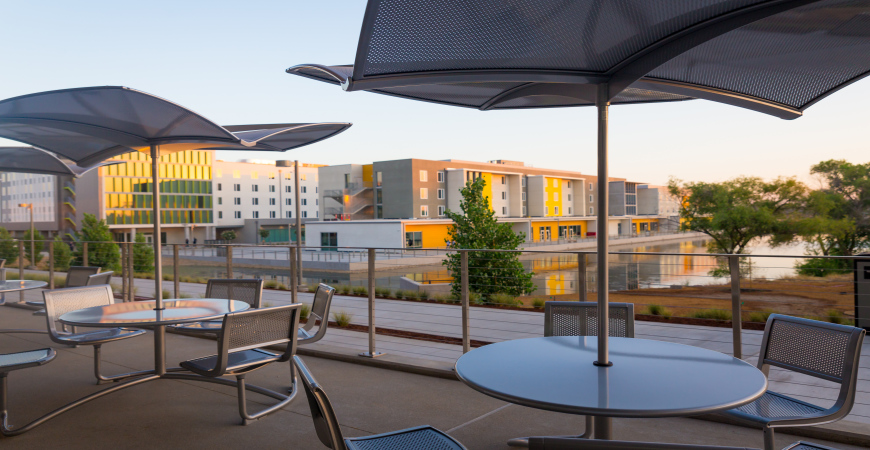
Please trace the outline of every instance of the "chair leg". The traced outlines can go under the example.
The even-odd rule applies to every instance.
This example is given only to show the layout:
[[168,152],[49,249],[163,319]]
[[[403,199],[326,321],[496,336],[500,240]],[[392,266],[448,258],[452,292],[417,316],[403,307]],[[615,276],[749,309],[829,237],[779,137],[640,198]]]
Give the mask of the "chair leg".
[[8,419],[7,396],[7,373],[0,373],[0,432],[5,435],[12,430],[9,428]]
[[94,373],[97,380],[97,385],[103,384],[105,382],[117,382],[132,377],[146,375],[154,372],[146,370],[144,371],[139,371],[121,374],[113,376],[104,376],[101,372],[101,344],[99,345],[94,345]]
[[583,434],[577,437],[582,438],[591,439],[593,434],[594,426],[594,416],[588,415],[587,414],[585,422],[585,429]]
[[766,425],[763,430],[764,440],[764,450],[775,450],[775,444],[774,429]]
[[245,374],[237,375],[238,407],[240,415],[243,421],[242,424],[246,425],[284,407],[294,399],[297,393],[296,372],[291,358],[290,362],[291,372],[291,387],[286,398],[273,405],[253,414],[247,413],[246,400],[246,389]]

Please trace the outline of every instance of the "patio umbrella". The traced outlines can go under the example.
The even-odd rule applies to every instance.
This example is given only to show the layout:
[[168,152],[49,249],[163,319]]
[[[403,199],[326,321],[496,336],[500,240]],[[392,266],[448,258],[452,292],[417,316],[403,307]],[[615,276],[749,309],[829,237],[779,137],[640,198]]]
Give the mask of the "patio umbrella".
[[119,163],[121,162],[106,162],[87,167],[83,167],[70,163],[65,162],[56,156],[43,150],[31,147],[0,147],[0,172],[8,172],[51,175],[60,176],[68,176],[76,178],[95,168]]
[[[336,135],[350,127],[351,123],[325,123],[242,125],[225,128],[186,108],[150,94],[125,87],[108,86],[79,88],[44,92],[16,97],[0,101],[0,137],[16,140],[47,150],[81,165],[90,165],[132,151],[149,152],[152,162],[153,197],[152,212],[154,224],[155,282],[156,309],[163,310],[158,157],[178,151],[206,149],[260,151],[285,151],[301,147]],[[162,339],[162,329],[155,330],[155,339]]]
[[596,106],[598,130],[597,278],[598,306],[598,365],[612,365],[608,352],[608,163],[607,130],[609,105],[681,100],[697,98],[729,104],[786,119],[798,118],[807,107],[870,73],[870,0],[698,0],[677,2],[664,0],[541,0],[534,2],[503,0],[435,0],[424,2],[388,0],[370,0],[366,8],[354,64],[333,66],[305,64],[289,68],[286,72],[338,85],[347,91],[369,91],[403,98],[487,110],[585,106]]

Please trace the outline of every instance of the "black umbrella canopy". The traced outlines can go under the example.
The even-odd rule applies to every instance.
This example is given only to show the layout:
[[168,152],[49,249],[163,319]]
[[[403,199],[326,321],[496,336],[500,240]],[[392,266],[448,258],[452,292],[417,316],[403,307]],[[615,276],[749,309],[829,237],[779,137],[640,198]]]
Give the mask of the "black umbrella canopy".
[[597,85],[607,83],[610,104],[635,103],[701,98],[734,105],[788,119],[799,117],[808,106],[866,75],[870,69],[870,0],[615,0],[543,0],[532,2],[493,0],[435,0],[422,3],[410,0],[369,0],[354,65],[334,66],[307,64],[291,67],[287,72],[340,85],[347,91],[365,90],[407,98],[486,110],[595,105]]
[[62,160],[50,153],[33,147],[0,147],[0,172],[10,172],[78,177],[93,169],[107,165],[117,164],[121,161],[106,162],[88,167],[82,167]]

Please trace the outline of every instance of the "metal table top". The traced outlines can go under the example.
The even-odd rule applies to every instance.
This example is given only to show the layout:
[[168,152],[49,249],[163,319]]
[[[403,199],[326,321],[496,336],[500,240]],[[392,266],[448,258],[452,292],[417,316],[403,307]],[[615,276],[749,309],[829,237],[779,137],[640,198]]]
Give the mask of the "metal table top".
[[0,283],[0,293],[20,291],[45,287],[49,284],[43,281],[29,280],[12,280]]
[[727,355],[706,349],[660,341],[626,338],[610,338],[611,367],[600,367],[593,364],[597,357],[597,337],[542,337],[507,341],[478,348],[460,357],[454,366],[458,377],[471,387],[487,395],[517,404],[552,411],[608,417],[673,417],[715,412],[729,409],[754,401],[767,390],[767,379],[759,369],[745,362]]
[[111,305],[94,307],[73,311],[63,315],[58,319],[63,323],[74,326],[91,327],[134,327],[138,328],[194,322],[205,320],[218,319],[227,313],[248,310],[251,305],[242,301],[222,299],[169,299],[164,301],[164,311],[155,311],[155,301],[116,303]]

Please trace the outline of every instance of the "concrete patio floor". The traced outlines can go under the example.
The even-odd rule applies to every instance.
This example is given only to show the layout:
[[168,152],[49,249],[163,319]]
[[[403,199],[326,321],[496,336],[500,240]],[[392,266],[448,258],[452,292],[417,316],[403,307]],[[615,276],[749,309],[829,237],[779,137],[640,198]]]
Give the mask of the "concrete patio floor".
[[[17,449],[61,447],[73,449],[114,448],[277,448],[320,449],[303,393],[287,408],[248,426],[240,426],[234,388],[189,381],[161,380],[138,385],[109,395],[68,412],[23,435],[0,439],[1,445]],[[304,356],[305,361],[329,394],[347,436],[357,436],[428,424],[449,432],[471,449],[506,449],[506,439],[524,435],[572,434],[582,431],[583,418],[515,406],[480,394],[457,381]],[[94,385],[91,348],[58,348],[45,335],[29,334],[0,334],[0,352],[5,353],[52,346],[59,351],[56,360],[45,366],[14,372],[9,377],[11,424],[22,424],[62,404],[106,387]],[[760,447],[762,434],[757,430],[692,419],[615,420],[615,435],[622,439]],[[151,367],[153,342],[150,334],[104,346],[104,372],[110,374]],[[168,360],[170,367],[185,359],[214,353],[215,342],[171,334],[167,336]],[[0,309],[0,328],[44,328],[44,318],[32,316],[30,311],[9,307]],[[288,365],[273,365],[249,375],[249,382],[277,390],[288,387]],[[780,448],[799,439],[779,432],[776,442]],[[255,409],[270,400],[251,394],[249,408]],[[864,447],[836,444],[837,448],[848,450]]]

